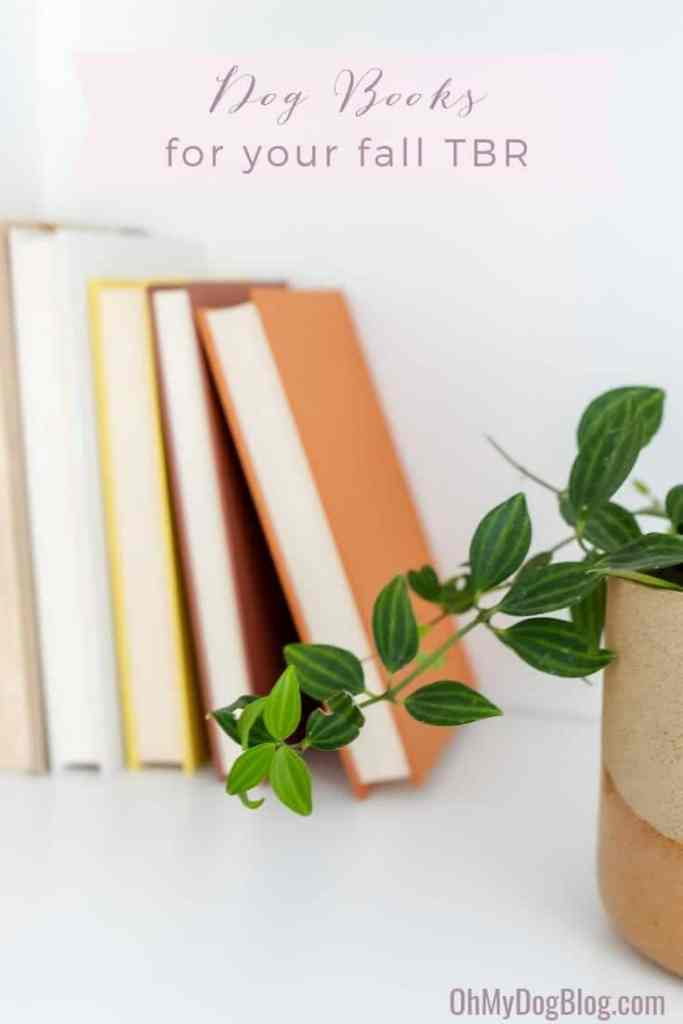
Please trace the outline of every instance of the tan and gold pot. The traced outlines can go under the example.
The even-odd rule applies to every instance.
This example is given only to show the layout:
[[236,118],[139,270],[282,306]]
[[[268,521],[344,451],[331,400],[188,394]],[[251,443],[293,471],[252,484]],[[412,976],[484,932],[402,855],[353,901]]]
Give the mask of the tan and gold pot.
[[610,583],[605,643],[619,655],[605,674],[603,709],[603,740],[599,862],[601,896],[608,914],[622,935],[643,954],[679,975],[683,975],[683,594],[615,580]]

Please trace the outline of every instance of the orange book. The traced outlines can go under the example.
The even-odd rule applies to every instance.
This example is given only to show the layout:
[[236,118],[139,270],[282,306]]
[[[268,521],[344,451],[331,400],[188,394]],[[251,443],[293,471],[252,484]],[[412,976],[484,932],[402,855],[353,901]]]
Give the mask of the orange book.
[[[432,562],[427,542],[351,319],[342,296],[336,292],[254,288],[249,302],[230,308],[200,311],[200,331],[212,371],[300,637],[307,642],[329,643],[348,648],[362,658],[372,650],[371,609],[380,590],[394,575]],[[423,782],[452,731],[416,723],[403,708],[380,702],[369,711],[360,737],[341,753],[355,791],[362,796],[370,784],[401,779]],[[416,688],[441,677],[472,684],[474,677],[462,646],[457,644],[448,655],[446,664],[416,680]],[[377,659],[365,662],[366,686],[375,691],[387,685]],[[445,620],[430,635],[430,647],[441,644],[453,631],[453,621]],[[433,607],[416,600],[417,617],[423,621],[433,615]]]

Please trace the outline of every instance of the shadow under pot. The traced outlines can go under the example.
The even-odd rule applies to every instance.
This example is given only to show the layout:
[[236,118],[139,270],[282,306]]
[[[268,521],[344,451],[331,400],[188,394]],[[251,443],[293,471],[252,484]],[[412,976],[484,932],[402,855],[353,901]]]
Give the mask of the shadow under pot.
[[600,890],[605,909],[619,932],[640,952],[676,974],[683,976],[683,593],[644,587],[614,579],[609,586],[605,644],[617,653],[617,659],[606,669],[603,700],[602,773],[599,853]]

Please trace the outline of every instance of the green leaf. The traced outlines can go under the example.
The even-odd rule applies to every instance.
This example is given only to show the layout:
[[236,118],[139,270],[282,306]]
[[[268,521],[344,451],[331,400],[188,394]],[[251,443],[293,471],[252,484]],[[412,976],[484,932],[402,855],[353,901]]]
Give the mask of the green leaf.
[[641,536],[642,532],[635,516],[621,505],[613,502],[608,502],[593,513],[583,529],[583,536],[588,542],[603,551],[610,552]]
[[683,587],[665,579],[644,574],[636,571],[622,570],[615,569],[605,571],[604,575],[609,577],[618,578],[633,582],[644,586],[680,592],[683,592]]
[[531,524],[524,494],[519,493],[496,507],[487,514],[476,529],[470,548],[470,558],[473,589],[478,594],[488,590],[509,577],[519,568],[528,553],[531,541]]
[[275,743],[264,743],[247,750],[237,758],[233,764],[227,779],[226,789],[229,794],[234,795],[247,792],[264,779],[269,773],[276,749]]
[[296,643],[287,645],[284,649],[285,659],[288,665],[294,666],[297,672],[301,690],[318,701],[324,701],[334,693],[341,691],[357,694],[364,691],[364,677],[363,666],[357,657],[349,651],[332,645]]
[[[641,529],[634,514],[615,502],[609,502],[595,509],[583,528],[583,536],[591,544],[602,551],[612,551],[641,535]],[[560,512],[565,521],[572,526],[576,525],[578,517],[566,493],[560,496]]]
[[460,682],[439,681],[416,690],[405,699],[404,706],[413,718],[426,724],[442,726],[451,726],[462,725],[486,718],[502,715],[501,710],[476,691]]
[[239,792],[237,795],[243,805],[249,809],[254,810],[258,809],[264,804],[264,798],[254,799],[250,799],[246,792]]
[[398,575],[382,590],[374,605],[372,624],[375,643],[382,662],[390,672],[394,672],[413,660],[418,651],[419,641],[417,624],[409,597],[405,578]]
[[599,649],[604,628],[607,590],[606,582],[603,578],[598,587],[570,608],[571,619],[578,632],[586,641],[589,648],[595,650]]
[[469,576],[456,576],[442,584],[432,566],[424,566],[419,570],[410,570],[407,575],[409,584],[414,593],[423,599],[439,606],[442,610],[451,614],[458,614],[468,610],[473,606],[475,594]]
[[614,659],[615,655],[609,650],[593,650],[572,623],[552,618],[533,618],[523,620],[509,628],[495,631],[498,637],[527,663],[538,670],[561,677],[584,677],[602,669]]
[[668,493],[666,499],[666,511],[675,529],[680,529],[683,525],[683,485],[675,485]]
[[470,576],[460,576],[448,580],[442,585],[439,603],[443,610],[451,614],[460,614],[472,608],[475,600],[475,593]]
[[231,713],[237,710],[242,710],[249,704],[259,699],[258,696],[251,694],[242,695],[230,704],[221,710],[227,712]]
[[410,586],[416,595],[431,603],[437,603],[441,592],[441,586],[438,576],[433,567],[429,565],[425,565],[419,570],[410,570],[407,575]]
[[305,816],[310,815],[312,811],[311,779],[309,770],[305,762],[291,747],[283,746],[278,749],[272,760],[269,775],[272,788],[282,803],[296,813]]
[[559,496],[559,510],[563,519],[568,525],[575,526],[577,521],[577,515],[575,510],[570,502],[568,492],[564,491]]
[[216,722],[223,732],[229,736],[233,741],[240,745],[241,743],[237,727],[237,718],[232,711],[226,707],[210,712],[210,717]]
[[643,445],[647,445],[658,430],[662,420],[665,392],[658,388],[639,386],[615,388],[602,394],[590,403],[582,416],[578,430],[578,444],[580,448],[593,443],[595,436],[600,434],[605,428],[605,424],[621,406],[632,405],[644,422]]
[[573,509],[588,521],[599,506],[607,502],[627,478],[636,462],[644,443],[644,419],[637,414],[635,405],[632,401],[619,403],[608,409],[600,421],[600,429],[589,433],[590,442],[581,448],[571,470],[568,499]]
[[272,736],[277,740],[284,740],[293,733],[300,721],[302,712],[301,697],[297,671],[294,666],[289,666],[282,674],[265,700],[265,707],[263,712],[265,725]]
[[516,577],[516,581],[519,581],[522,576],[528,572],[550,565],[553,559],[553,553],[549,551],[541,552],[529,559],[523,564]]
[[[235,712],[235,709],[243,708],[262,699],[254,695],[245,695],[229,706],[214,711],[209,714],[223,731],[238,745],[242,745],[239,733],[239,719]],[[251,724],[248,735],[248,746],[254,746],[264,742],[268,742],[273,740],[260,717]]]
[[597,588],[596,575],[589,574],[587,565],[582,562],[562,562],[554,565],[540,566],[526,570],[517,578],[499,606],[500,611],[513,615],[534,615],[569,607]]
[[320,709],[316,710],[308,717],[306,736],[313,748],[325,750],[334,750],[348,745],[356,739],[364,723],[364,716],[348,694],[342,693],[333,696],[328,702],[329,711],[327,713]]
[[648,569],[653,570],[683,564],[683,537],[657,533],[648,533],[620,549],[605,555],[595,562],[592,571],[599,572],[609,569],[632,570]]
[[271,742],[275,739],[266,727],[262,716],[255,721],[250,730],[249,735],[248,747],[255,746],[264,742]]
[[238,721],[237,728],[240,741],[243,747],[248,746],[251,731],[255,723],[264,713],[266,705],[266,698],[261,697],[246,705]]

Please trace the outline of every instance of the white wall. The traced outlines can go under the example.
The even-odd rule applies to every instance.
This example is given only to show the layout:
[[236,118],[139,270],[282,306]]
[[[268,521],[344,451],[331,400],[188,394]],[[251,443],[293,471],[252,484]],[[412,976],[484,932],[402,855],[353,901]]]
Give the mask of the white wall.
[[41,208],[40,184],[41,180],[36,74],[36,16],[34,0],[5,0],[2,10],[2,31],[0,35],[0,125],[2,132],[0,139],[0,216],[21,218],[37,215]]
[[[483,512],[518,488],[519,481],[481,439],[488,431],[549,479],[563,483],[573,451],[573,429],[581,408],[595,392],[621,382],[662,383],[672,397],[664,437],[644,458],[641,473],[659,488],[683,475],[680,454],[683,414],[681,275],[680,128],[682,13],[677,0],[640,7],[615,0],[579,0],[562,6],[537,0],[411,4],[351,2],[334,6],[309,0],[255,0],[250,5],[202,0],[118,0],[39,0],[38,59],[45,207],[49,215],[136,222],[209,240],[216,272],[278,274],[294,283],[343,286],[350,298],[442,568],[452,567],[465,557],[470,532]],[[76,185],[68,157],[82,131],[83,109],[70,61],[73,51],[181,48],[227,53],[238,47],[430,45],[454,52],[547,53],[605,52],[613,55],[619,72],[605,131],[612,133],[617,162],[608,186],[564,196],[532,196],[517,204],[476,189],[457,189],[442,178],[417,191],[414,183],[293,186],[289,192],[237,184],[182,191],[142,189],[122,195],[102,181]],[[535,675],[485,637],[471,643],[486,691],[508,708],[553,708],[584,715],[597,713],[599,688]],[[529,491],[541,544],[559,539],[564,532],[545,493]],[[132,102],[121,83],[121,118]]]

